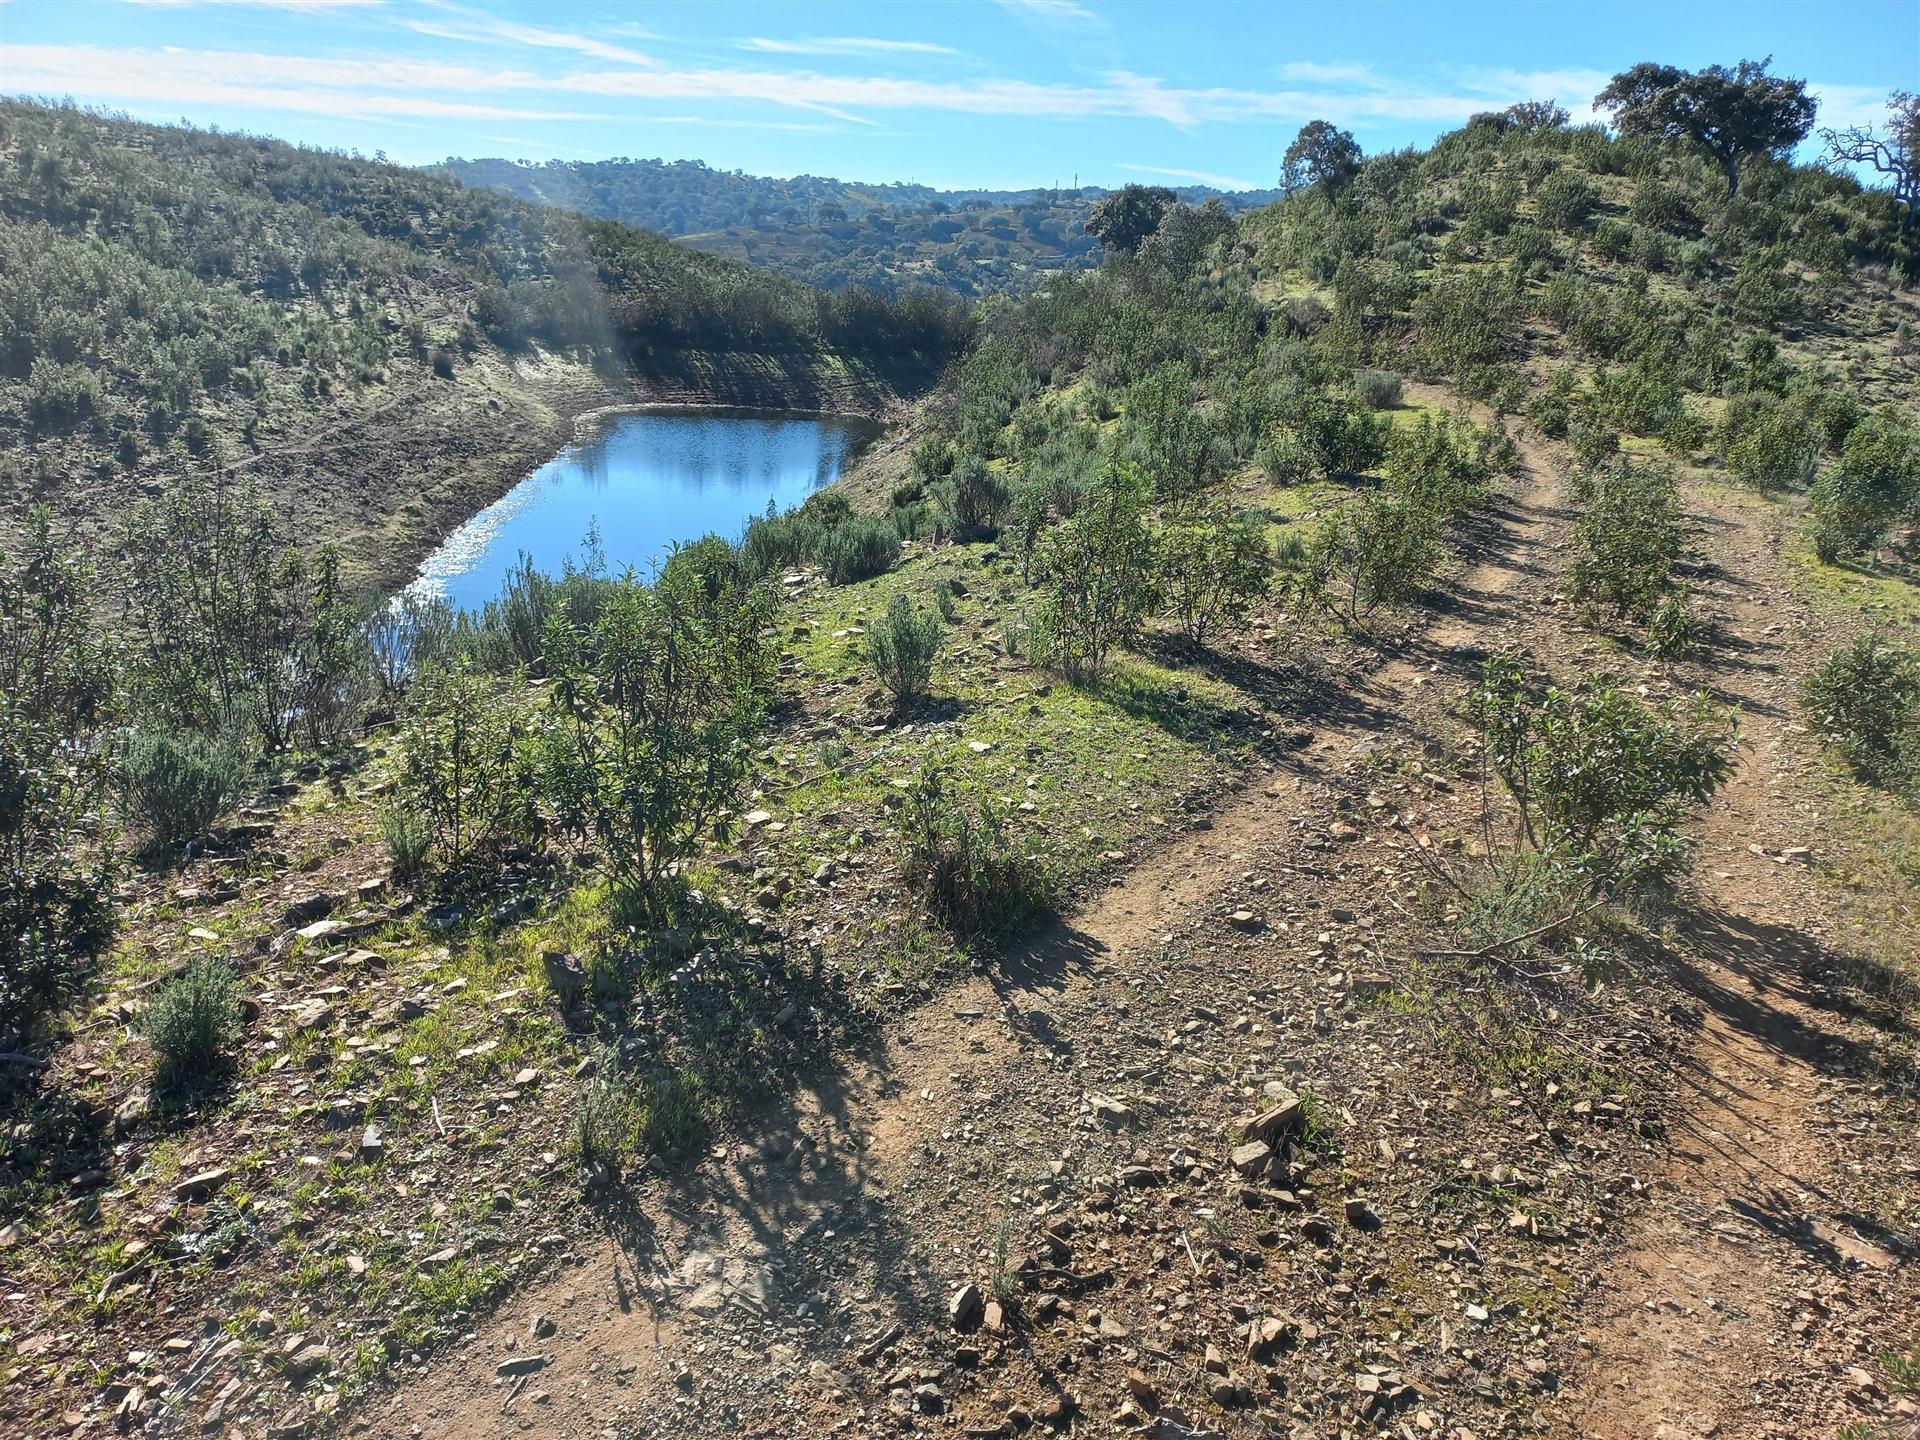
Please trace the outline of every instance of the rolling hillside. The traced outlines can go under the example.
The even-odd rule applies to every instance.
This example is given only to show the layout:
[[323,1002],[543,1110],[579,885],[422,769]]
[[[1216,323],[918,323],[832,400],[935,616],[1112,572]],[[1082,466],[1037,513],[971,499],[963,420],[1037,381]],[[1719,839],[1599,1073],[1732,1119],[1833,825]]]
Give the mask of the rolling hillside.
[[965,319],[936,304],[893,308],[856,295],[835,302],[778,275],[687,250],[654,234],[554,211],[404,168],[247,137],[130,123],[85,111],[0,102],[0,426],[0,501],[16,519],[35,500],[75,516],[100,516],[185,469],[245,466],[269,478],[293,522],[343,538],[357,567],[391,580],[440,528],[477,508],[564,436],[571,414],[627,399],[662,396],[874,411],[890,403],[894,383],[925,383],[966,328]]
[[[590,215],[656,230],[703,251],[748,261],[825,289],[865,286],[893,295],[931,286],[969,296],[1020,293],[1055,273],[1098,264],[1098,244],[1083,228],[1088,208],[1109,192],[1093,187],[1016,191],[941,191],[914,184],[868,185],[810,176],[779,179],[715,170],[698,162],[624,159],[527,165],[496,159],[451,159],[435,169],[472,184]],[[1278,192],[1224,193],[1190,185],[1175,192],[1193,206],[1215,197],[1235,212],[1272,200]]]
[[[73,635],[80,556],[48,543],[0,576],[0,620],[54,652],[11,722],[17,896],[62,898],[58,922],[10,928],[65,966],[33,1006],[13,1000],[0,1190],[0,1418],[26,1433],[739,1436],[1566,1437],[1902,1437],[1920,1407],[1920,564],[1920,258],[1894,199],[1827,171],[1748,156],[1736,192],[1711,157],[1528,106],[1479,117],[1425,150],[1373,156],[1251,213],[1141,201],[1093,267],[986,310],[969,345],[845,486],[681,551],[655,578],[522,575],[481,615],[290,606],[189,674],[158,604],[118,658]],[[365,198],[395,172],[320,156],[341,263],[271,304],[184,250],[173,283],[346,353],[376,301],[434,317],[417,386],[449,343],[454,382],[620,384],[650,354],[806,355],[808,338],[849,371],[932,350],[933,317],[884,340],[779,278],[428,180],[428,215]],[[11,380],[22,428],[36,368],[94,372],[106,413],[149,414],[133,298],[98,337]],[[275,407],[348,374],[222,326]],[[253,145],[107,125],[116,166],[173,144],[242,164]],[[36,235],[69,263],[118,251],[54,207]],[[110,433],[72,420],[49,453],[98,454]],[[634,324],[622,312],[691,287],[702,304]],[[218,384],[215,436],[245,436],[233,385]],[[508,207],[466,241],[435,217]]]

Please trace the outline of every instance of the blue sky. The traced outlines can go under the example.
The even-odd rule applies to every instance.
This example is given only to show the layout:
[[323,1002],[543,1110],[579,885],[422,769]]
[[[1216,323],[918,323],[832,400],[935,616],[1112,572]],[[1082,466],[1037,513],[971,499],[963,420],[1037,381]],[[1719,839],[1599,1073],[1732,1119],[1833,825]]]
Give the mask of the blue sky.
[[1579,118],[1610,73],[1645,58],[1692,66],[1773,54],[1776,72],[1807,78],[1822,100],[1821,124],[1874,123],[1890,90],[1920,87],[1920,0],[1826,0],[1822,3],[1232,3],[1138,4],[1104,0],[948,0],[944,3],[487,3],[483,0],[0,0],[0,93],[65,96],[156,120],[181,119],[423,163],[452,155],[527,158],[684,157],[756,173],[915,181],[951,188],[1173,180],[1240,188],[1274,185],[1282,150],[1304,121],[1324,117],[1352,130],[1368,152],[1431,139],[1476,111],[1530,98],[1556,98]]

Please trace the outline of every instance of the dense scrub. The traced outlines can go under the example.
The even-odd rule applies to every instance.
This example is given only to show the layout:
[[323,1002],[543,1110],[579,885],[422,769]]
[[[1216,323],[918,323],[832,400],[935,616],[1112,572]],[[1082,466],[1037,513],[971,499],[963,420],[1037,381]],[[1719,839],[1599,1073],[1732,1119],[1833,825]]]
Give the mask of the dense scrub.
[[479,353],[530,354],[536,347],[577,356],[616,374],[629,362],[673,370],[680,354],[831,354],[865,367],[938,362],[967,337],[972,321],[952,300],[925,296],[894,303],[865,290],[830,296],[754,267],[692,252],[648,232],[541,207],[420,171],[238,135],[144,125],[78,109],[8,101],[0,106],[0,430],[18,447],[0,475],[0,502],[28,484],[47,491],[83,468],[110,475],[157,455],[171,472],[257,450],[264,432],[302,428],[302,414],[322,415],[332,397],[457,376]]
[[[436,169],[464,183],[683,239],[694,248],[756,263],[823,289],[870,288],[892,296],[930,285],[966,296],[1019,293],[1059,271],[1097,265],[1100,247],[1086,228],[1088,206],[1104,194],[1101,190],[943,191],[901,182],[873,186],[813,176],[771,178],[714,169],[700,162],[623,159],[531,165],[495,159],[451,159]],[[1221,198],[1238,209],[1271,196],[1235,195]],[[1197,204],[1212,192],[1190,186],[1181,195]]]

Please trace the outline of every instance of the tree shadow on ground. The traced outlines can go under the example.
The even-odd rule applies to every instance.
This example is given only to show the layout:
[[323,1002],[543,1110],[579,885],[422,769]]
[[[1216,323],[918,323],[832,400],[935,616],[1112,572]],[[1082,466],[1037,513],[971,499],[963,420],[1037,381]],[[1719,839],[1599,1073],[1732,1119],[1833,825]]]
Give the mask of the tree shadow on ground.
[[[1674,983],[1724,1024],[1783,1061],[1798,1062],[1823,1079],[1868,1079],[1920,1094],[1920,1078],[1911,1049],[1896,1042],[1912,1025],[1913,980],[1904,976],[1904,992],[1879,963],[1841,954],[1800,930],[1698,904],[1681,912],[1678,927],[1685,946],[1663,951]],[[1730,1205],[1743,1219],[1792,1244],[1812,1262],[1836,1269],[1914,1252],[1920,1236],[1896,1232],[1872,1216],[1855,1212],[1809,1176],[1778,1174],[1751,1139],[1703,1124],[1689,1131],[1688,1144],[1732,1157],[1752,1181],[1749,1195],[1730,1198]],[[1686,1056],[1676,1078],[1717,1107],[1753,1104],[1759,1096],[1713,1063],[1709,1053]],[[1867,978],[1883,988],[1873,1003],[1861,1006],[1859,987]],[[1864,1017],[1882,1028],[1865,1032],[1837,1022]],[[1812,1196],[1826,1220],[1810,1215],[1806,1196]],[[1712,963],[1719,973],[1692,962],[1695,955]],[[1888,995],[1906,1003],[1888,1006]]]
[[[1379,731],[1395,718],[1373,706],[1351,688],[1351,675],[1334,676],[1306,656],[1276,664],[1255,656],[1196,643],[1179,634],[1159,633],[1142,638],[1139,653],[1171,669],[1189,669],[1240,694],[1248,703],[1242,708],[1195,700],[1186,686],[1138,687],[1147,694],[1135,695],[1109,681],[1099,689],[1102,697],[1133,714],[1151,719],[1181,738],[1190,738],[1177,726],[1210,725],[1218,733],[1240,739],[1267,726],[1275,718]],[[1184,707],[1192,713],[1188,718],[1178,712]]]

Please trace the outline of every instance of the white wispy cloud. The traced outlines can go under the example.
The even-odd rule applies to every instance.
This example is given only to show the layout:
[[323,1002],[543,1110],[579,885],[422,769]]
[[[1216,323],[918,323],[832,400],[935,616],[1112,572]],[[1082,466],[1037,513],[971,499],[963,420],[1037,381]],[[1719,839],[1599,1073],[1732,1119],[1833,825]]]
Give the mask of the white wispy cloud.
[[[1111,117],[1154,120],[1189,132],[1206,125],[1325,119],[1356,130],[1392,123],[1458,124],[1474,113],[1529,99],[1556,99],[1579,119],[1607,77],[1599,71],[1463,71],[1424,85],[1395,81],[1343,87],[1330,82],[1267,90],[1176,86],[1152,75],[1114,68],[1084,82],[1045,83],[988,76],[957,82],[932,76],[831,74],[803,68],[666,65],[586,36],[503,22],[487,32],[490,42],[615,60],[608,66],[555,72],[519,65],[468,64],[379,53],[318,56],[178,48],[142,49],[89,45],[8,45],[3,85],[11,93],[68,94],[92,99],[187,106],[218,103],[326,114],[555,120],[585,118],[576,107],[583,96],[607,102],[660,102],[753,125],[751,107],[777,107],[850,125],[877,126],[877,115],[901,112],[1068,120]],[[1812,85],[1824,102],[1821,123],[1878,121],[1885,97],[1860,86]],[[454,28],[470,24],[465,7],[438,4]],[[415,27],[449,28],[437,21],[414,21]]]
[[736,42],[741,49],[760,53],[829,56],[887,55],[892,56],[958,56],[961,52],[949,46],[927,42],[868,37],[839,37],[796,39],[749,37]]
[[[347,62],[322,58],[235,52],[201,52],[169,47],[156,50],[111,49],[100,46],[8,46],[5,82],[12,93],[64,95],[131,103],[218,104],[364,119],[384,117],[558,121],[605,119],[597,112],[504,106],[482,97],[503,90],[530,90],[547,82],[524,71],[496,70],[388,58]],[[421,91],[442,91],[444,99]]]
[[651,27],[632,21],[625,21],[598,27],[601,33],[618,36],[623,38],[647,41],[660,41],[667,38],[665,34]]
[[658,64],[652,56],[592,35],[509,21],[449,0],[424,0],[432,9],[453,18],[443,21],[405,20],[407,28],[430,37],[473,43],[514,45],[573,52],[589,58],[645,67]]
[[1533,71],[1504,69],[1487,72],[1472,70],[1465,73],[1465,83],[1499,97],[1502,105],[1530,99],[1556,102],[1567,110],[1574,123],[1585,123],[1601,117],[1592,107],[1592,100],[1611,80],[1611,72],[1582,68]]
[[1371,65],[1360,63],[1343,63],[1333,64],[1310,61],[1285,62],[1276,68],[1276,74],[1283,79],[1313,84],[1339,85],[1344,84],[1376,86],[1383,83]]
[[1188,180],[1218,189],[1233,191],[1246,191],[1264,188],[1256,182],[1237,177],[1202,170],[1121,162],[1117,168],[1133,173],[1158,175]]
[[1855,127],[1880,128],[1886,127],[1889,90],[1885,88],[1842,84],[1818,84],[1809,82],[1808,89],[1818,103],[1816,126],[1822,128],[1843,129]]
[[181,9],[211,6],[241,7],[310,12],[355,8],[377,8],[385,5],[386,0],[124,0],[130,4],[149,8],[168,9]]
[[1094,11],[1074,0],[997,0],[1002,8],[1031,17],[1051,21],[1059,21],[1104,23]]

